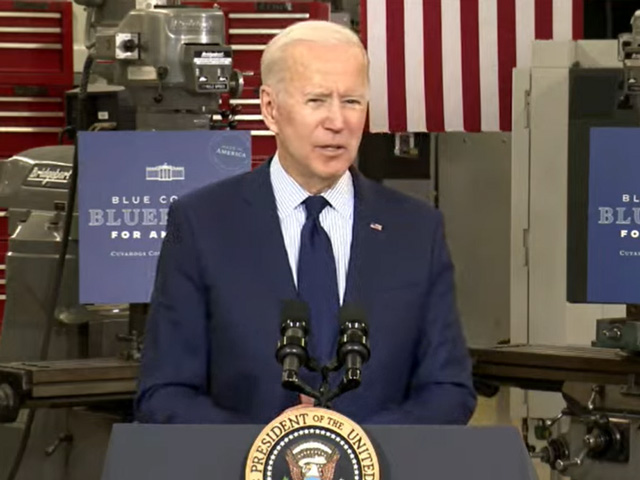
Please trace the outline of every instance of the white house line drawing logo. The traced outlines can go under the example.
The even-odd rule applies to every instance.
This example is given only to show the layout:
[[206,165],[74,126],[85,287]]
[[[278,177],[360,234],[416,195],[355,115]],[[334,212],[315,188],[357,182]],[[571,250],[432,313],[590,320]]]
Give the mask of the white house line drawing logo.
[[146,180],[151,181],[166,181],[185,180],[185,167],[178,167],[169,165],[165,163],[165,164],[153,167],[146,167]]

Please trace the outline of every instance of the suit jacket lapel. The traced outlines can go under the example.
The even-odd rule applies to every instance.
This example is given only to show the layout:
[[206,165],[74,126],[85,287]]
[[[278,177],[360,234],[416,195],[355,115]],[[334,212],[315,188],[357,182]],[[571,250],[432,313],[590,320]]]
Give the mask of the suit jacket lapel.
[[355,197],[353,234],[344,303],[352,303],[362,306],[373,282],[376,264],[375,259],[384,254],[384,242],[385,232],[378,229],[381,213],[377,207],[373,189],[374,185],[354,169],[352,169]]
[[270,160],[259,167],[248,176],[244,186],[244,198],[249,204],[248,229],[254,237],[254,250],[247,253],[253,257],[257,270],[257,281],[267,281],[267,285],[272,289],[278,299],[284,300],[297,298],[297,293],[291,271],[277,211],[273,190],[270,179]]

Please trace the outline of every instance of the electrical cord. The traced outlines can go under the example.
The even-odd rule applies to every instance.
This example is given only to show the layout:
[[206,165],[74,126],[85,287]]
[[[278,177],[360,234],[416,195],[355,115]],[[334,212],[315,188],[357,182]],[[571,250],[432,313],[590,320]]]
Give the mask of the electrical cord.
[[[51,337],[56,320],[55,313],[61,288],[75,207],[77,184],[78,156],[78,133],[86,127],[86,113],[84,105],[86,99],[90,74],[94,58],[90,53],[86,58],[83,68],[79,92],[77,109],[75,144],[70,182],[67,198],[67,205],[64,220],[60,251],[57,260],[53,283],[53,287],[47,300],[47,321],[40,346],[39,357],[40,362],[48,359]],[[18,474],[30,439],[36,411],[34,408],[30,408],[27,413],[24,429],[21,437],[19,447],[6,480],[15,480]]]
[[64,129],[60,131],[58,137],[58,141],[59,145],[62,145],[64,140],[65,136],[70,138],[71,140],[72,138],[70,135],[74,134],[75,130],[75,127],[70,125],[70,126],[65,127]]

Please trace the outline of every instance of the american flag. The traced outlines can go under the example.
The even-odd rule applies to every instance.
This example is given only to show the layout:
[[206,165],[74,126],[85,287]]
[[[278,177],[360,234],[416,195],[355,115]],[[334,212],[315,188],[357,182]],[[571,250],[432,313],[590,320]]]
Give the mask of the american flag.
[[361,35],[371,60],[371,99],[369,117],[369,132],[434,132],[455,131],[482,132],[511,130],[512,71],[514,67],[528,67],[531,63],[531,44],[532,40],[575,40],[583,37],[583,0],[361,0]]

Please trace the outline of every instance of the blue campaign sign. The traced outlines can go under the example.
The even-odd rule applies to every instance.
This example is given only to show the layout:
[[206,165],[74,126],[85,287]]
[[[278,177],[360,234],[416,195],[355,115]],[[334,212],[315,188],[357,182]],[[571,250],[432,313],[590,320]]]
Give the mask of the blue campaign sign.
[[640,128],[618,128],[591,128],[590,140],[588,231],[587,301],[599,303],[640,303]]
[[79,138],[78,162],[79,166],[78,185],[80,303],[116,304],[149,302],[154,280],[157,261],[165,231],[170,203],[184,194],[201,187],[250,170],[251,166],[251,140],[249,132],[235,131],[115,131],[111,132],[81,132]]

